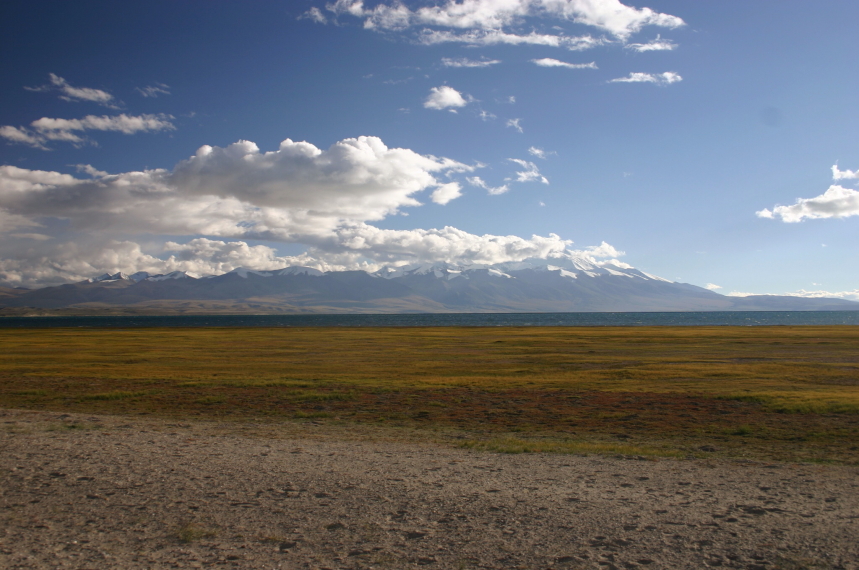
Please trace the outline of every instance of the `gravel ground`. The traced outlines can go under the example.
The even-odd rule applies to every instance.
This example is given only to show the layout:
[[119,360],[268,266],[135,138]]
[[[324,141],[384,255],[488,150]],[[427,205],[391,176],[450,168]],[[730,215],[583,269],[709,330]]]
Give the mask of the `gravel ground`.
[[424,444],[319,435],[309,423],[279,436],[211,423],[179,424],[156,420],[0,410],[0,568],[25,568],[243,568],[324,569],[397,568],[463,569],[470,568],[597,569],[632,568],[859,569],[859,467],[704,460],[647,460],[543,454],[500,455]]

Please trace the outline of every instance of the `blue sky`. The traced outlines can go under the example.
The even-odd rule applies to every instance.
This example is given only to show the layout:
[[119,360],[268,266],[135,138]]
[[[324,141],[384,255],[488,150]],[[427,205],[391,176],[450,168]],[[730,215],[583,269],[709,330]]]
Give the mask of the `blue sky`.
[[711,2],[584,0],[334,1],[294,0],[287,2],[4,2],[0,21],[2,104],[0,126],[0,282],[16,287],[56,284],[116,271],[219,273],[241,266],[267,270],[295,263],[333,270],[443,260],[461,263],[488,263],[574,251],[603,263],[625,263],[666,278],[712,288],[720,293],[829,293],[859,300],[859,158],[855,29],[857,2]]

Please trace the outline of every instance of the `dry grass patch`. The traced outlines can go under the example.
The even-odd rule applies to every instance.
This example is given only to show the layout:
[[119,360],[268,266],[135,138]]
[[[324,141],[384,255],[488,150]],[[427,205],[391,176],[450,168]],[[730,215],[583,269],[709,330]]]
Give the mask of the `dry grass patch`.
[[[679,450],[712,440],[732,453],[786,457],[821,457],[853,463],[859,457],[859,360],[859,326],[812,327],[446,328],[350,328],[46,329],[0,330],[0,407],[87,412],[229,419],[256,418],[275,421],[300,419],[489,433],[565,433],[581,440],[618,432],[665,440]],[[732,435],[738,426],[749,426],[750,434]]]

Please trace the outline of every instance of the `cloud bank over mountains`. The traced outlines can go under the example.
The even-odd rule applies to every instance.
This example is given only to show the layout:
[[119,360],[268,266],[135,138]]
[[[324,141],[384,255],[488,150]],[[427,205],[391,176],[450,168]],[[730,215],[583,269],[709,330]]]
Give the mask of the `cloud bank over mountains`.
[[[323,269],[377,268],[382,264],[443,261],[487,264],[560,254],[573,244],[554,234],[527,239],[516,236],[476,235],[449,226],[441,229],[388,230],[370,224],[422,205],[421,195],[442,206],[462,195],[460,176],[494,194],[501,191],[467,175],[482,167],[399,148],[389,148],[376,136],[340,140],[325,151],[307,142],[284,140],[276,151],[263,152],[251,141],[240,141],[223,148],[206,145],[172,168],[109,174],[86,165],[78,168],[91,178],[6,165],[0,166],[0,221],[8,239],[0,266],[0,281],[25,286],[89,277],[94,272],[136,271],[165,272],[179,270],[202,274],[216,273],[242,266],[265,270],[299,263]],[[298,256],[278,256],[274,248],[227,239],[258,240],[305,245],[307,252]],[[531,162],[510,159],[525,170],[515,173],[517,182],[548,182]],[[169,239],[156,257],[127,235]],[[54,238],[65,231],[78,239],[59,244]],[[602,248],[590,253],[604,257],[619,253]],[[194,236],[184,245],[170,236]],[[109,245],[95,245],[97,236],[111,240]]]

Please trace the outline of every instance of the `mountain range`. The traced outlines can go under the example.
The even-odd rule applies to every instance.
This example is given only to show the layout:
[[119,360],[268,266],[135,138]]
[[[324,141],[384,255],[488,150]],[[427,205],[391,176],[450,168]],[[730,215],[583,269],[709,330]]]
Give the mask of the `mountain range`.
[[274,271],[259,271],[240,268],[221,275],[197,278],[180,271],[157,276],[146,273],[104,275],[81,282],[36,289],[0,288],[0,315],[39,314],[185,314],[388,313],[477,312],[533,312],[750,311],[859,310],[858,302],[835,299],[766,295],[739,297],[725,296],[697,286],[670,281],[619,263],[598,263],[589,257],[570,256],[486,265],[461,265],[441,263],[384,268],[372,274],[364,271],[322,271],[294,266]]

